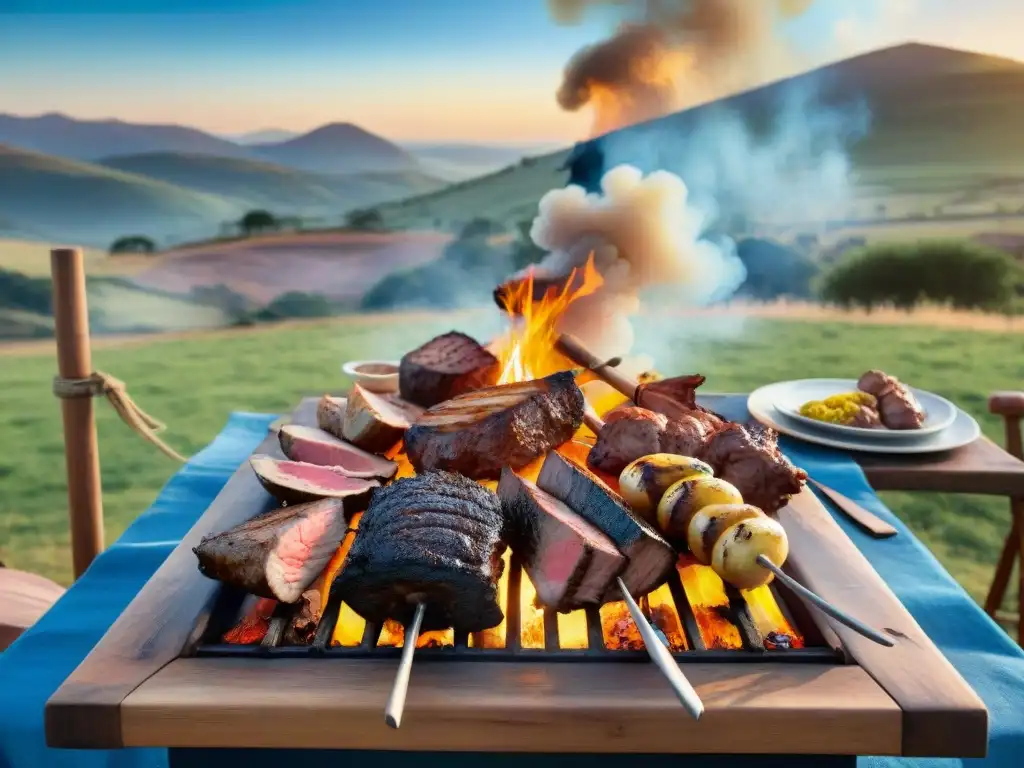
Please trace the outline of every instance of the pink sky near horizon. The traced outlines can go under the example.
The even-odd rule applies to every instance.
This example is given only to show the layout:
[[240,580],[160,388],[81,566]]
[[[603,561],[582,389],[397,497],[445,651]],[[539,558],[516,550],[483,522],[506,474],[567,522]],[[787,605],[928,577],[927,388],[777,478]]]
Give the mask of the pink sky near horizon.
[[[403,11],[411,28],[395,28],[393,20],[375,17],[370,7],[345,15],[345,23],[300,15],[117,16],[0,15],[0,113],[33,114],[56,111],[84,119],[115,118],[132,122],[189,124],[214,133],[227,134],[270,128],[305,131],[329,122],[350,121],[392,139],[411,141],[541,142],[574,140],[589,132],[590,115],[561,111],[554,98],[565,62],[580,46],[603,38],[611,27],[606,18],[571,27],[554,25],[540,0],[492,0],[493,5],[457,0],[435,0],[434,14],[412,19],[424,6],[407,3]],[[1024,59],[1024,6],[1008,0],[819,0],[808,14],[792,24],[792,39],[800,69],[910,40]],[[794,72],[764,72],[765,81]]]

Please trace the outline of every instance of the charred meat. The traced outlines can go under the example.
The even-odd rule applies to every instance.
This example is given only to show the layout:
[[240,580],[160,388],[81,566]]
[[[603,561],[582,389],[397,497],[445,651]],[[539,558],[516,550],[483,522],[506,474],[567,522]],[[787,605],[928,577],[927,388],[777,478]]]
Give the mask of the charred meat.
[[676,419],[670,419],[663,414],[633,405],[616,409],[608,414],[604,425],[588,458],[588,464],[594,469],[617,475],[631,462],[643,456],[660,453],[667,453],[685,456],[696,456],[711,430],[706,421],[695,414],[682,414]]
[[429,409],[405,432],[405,448],[410,461],[418,472],[437,469],[457,472],[472,479],[497,479],[505,466],[520,469],[571,438],[582,423],[585,400],[571,372],[562,372],[540,379],[491,387],[461,395]]
[[435,338],[404,356],[400,361],[399,372],[399,388],[401,398],[410,403],[427,408],[467,392],[492,385],[498,380],[500,364],[497,358],[469,336],[454,331]]
[[418,603],[426,604],[423,631],[451,628],[468,632],[482,631],[500,624],[504,617],[498,601],[497,584],[503,569],[503,513],[497,495],[474,481],[449,472],[433,471],[396,481],[376,492],[362,519],[348,559],[331,586],[351,608],[367,620],[380,624],[389,618],[406,625],[411,621]]
[[910,390],[896,378],[879,370],[871,370],[861,375],[857,385],[860,390],[874,396],[877,400],[880,420],[887,428],[895,430],[906,430],[919,429],[924,422],[925,414]]
[[733,485],[741,494],[745,503],[758,507],[767,513],[774,513],[787,502],[790,496],[799,492],[807,478],[806,472],[794,466],[778,449],[776,432],[758,424],[744,425],[729,423],[710,437],[698,457],[712,466],[717,477]]
[[611,588],[615,578],[626,567],[626,560],[606,535],[563,503],[506,467],[502,472],[498,488],[498,494],[506,519],[507,540],[521,559],[542,605],[561,611],[568,611],[588,605],[599,604]]
[[413,420],[423,413],[423,409],[392,396],[377,394],[355,384],[347,400],[345,411],[342,421],[342,438],[364,450],[375,453],[383,453],[392,448],[400,441]]
[[[547,455],[538,477],[537,486],[560,501],[606,535],[628,562],[621,577],[631,595],[639,597],[660,586],[674,567],[677,555],[670,545],[645,521],[635,515],[620,497],[593,474],[575,466],[553,451]],[[618,600],[618,590],[614,588],[605,593],[604,600]]]
[[347,529],[342,501],[338,499],[323,499],[314,502],[279,509],[250,520],[224,532],[205,537],[193,550],[198,559],[200,571],[206,576],[230,584],[260,597],[276,599],[285,603],[295,603],[322,572],[342,541]]

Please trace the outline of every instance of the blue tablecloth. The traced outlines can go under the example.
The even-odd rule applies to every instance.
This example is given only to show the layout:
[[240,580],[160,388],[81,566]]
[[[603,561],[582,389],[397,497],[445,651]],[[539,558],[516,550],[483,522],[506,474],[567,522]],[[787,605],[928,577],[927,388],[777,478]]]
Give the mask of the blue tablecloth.
[[[84,657],[218,493],[232,473],[264,437],[272,416],[234,413],[223,432],[171,479],[154,504],[108,549],[45,616],[0,657],[0,768],[167,768],[167,751],[152,749],[109,752],[50,750],[45,747],[42,718],[45,701]],[[898,519],[885,508],[871,490],[858,466],[845,455],[786,441],[783,449],[813,477],[853,498],[899,528],[899,536],[877,541],[864,535],[840,515],[837,520],[936,643],[987,704],[990,714],[990,757],[983,761],[909,760],[864,757],[857,762],[861,768],[945,768],[976,763],[995,768],[1024,765],[1024,654],[977,606]],[[735,759],[738,768],[747,761]]]

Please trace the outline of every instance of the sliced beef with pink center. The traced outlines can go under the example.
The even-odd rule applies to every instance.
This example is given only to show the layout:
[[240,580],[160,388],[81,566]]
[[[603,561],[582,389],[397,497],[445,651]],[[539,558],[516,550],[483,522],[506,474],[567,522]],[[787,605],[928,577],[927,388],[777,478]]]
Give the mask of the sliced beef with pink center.
[[560,501],[506,467],[499,482],[498,493],[506,517],[507,537],[522,560],[542,604],[560,611],[569,611],[586,605],[600,604],[617,576],[626,566],[626,559],[607,536]]
[[279,440],[283,453],[290,459],[317,465],[334,467],[346,474],[354,477],[390,479],[398,469],[396,463],[367,452],[316,427],[293,425],[284,425],[279,432]]

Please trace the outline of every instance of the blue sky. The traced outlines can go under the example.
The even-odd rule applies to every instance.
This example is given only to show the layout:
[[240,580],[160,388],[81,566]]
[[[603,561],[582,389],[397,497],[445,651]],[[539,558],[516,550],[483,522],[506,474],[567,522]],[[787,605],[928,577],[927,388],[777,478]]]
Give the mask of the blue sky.
[[[0,111],[27,114],[58,111],[85,118],[115,117],[132,121],[189,123],[216,132],[237,132],[275,126],[302,131],[330,121],[350,120],[392,138],[512,141],[563,140],[585,134],[588,116],[563,114],[553,100],[565,62],[580,46],[606,36],[615,22],[607,13],[576,27],[553,24],[543,0],[25,0],[0,0]],[[913,39],[1024,58],[1024,13],[1013,0],[819,0],[785,31],[807,66],[875,47]]]

